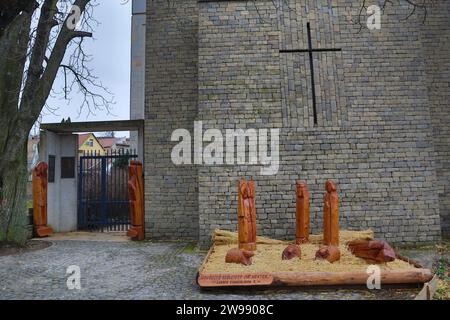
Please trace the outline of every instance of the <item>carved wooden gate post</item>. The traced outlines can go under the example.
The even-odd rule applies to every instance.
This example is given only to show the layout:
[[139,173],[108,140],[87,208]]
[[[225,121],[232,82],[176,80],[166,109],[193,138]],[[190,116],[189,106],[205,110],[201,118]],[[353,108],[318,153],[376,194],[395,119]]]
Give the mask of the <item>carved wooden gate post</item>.
[[310,195],[307,186],[305,182],[297,182],[296,193],[297,194],[296,201],[296,243],[300,244],[309,242],[310,226]]
[[47,201],[48,179],[48,166],[45,162],[41,162],[32,170],[32,182],[33,204],[33,214],[34,230],[35,236],[40,237],[45,237],[50,235],[53,233],[53,229],[47,226]]
[[339,200],[335,183],[331,180],[328,180],[325,185],[326,189],[326,193],[324,197],[324,205],[323,212],[324,210],[323,223],[324,232],[323,236],[324,244],[326,245],[339,246]]
[[138,161],[131,161],[129,168],[129,173],[128,188],[130,205],[131,223],[131,228],[127,231],[127,236],[131,237],[135,241],[140,241],[144,240],[145,236],[144,225],[144,190],[143,171],[142,164]]
[[253,180],[247,182],[246,180],[242,180],[239,182],[238,195],[238,229],[239,249],[242,249],[252,251],[256,250],[256,218],[255,195],[255,184]]

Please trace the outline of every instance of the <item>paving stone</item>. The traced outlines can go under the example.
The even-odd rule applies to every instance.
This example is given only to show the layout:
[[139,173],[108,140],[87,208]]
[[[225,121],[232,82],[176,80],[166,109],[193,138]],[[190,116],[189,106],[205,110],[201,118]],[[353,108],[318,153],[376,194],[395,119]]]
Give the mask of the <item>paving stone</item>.
[[[15,255],[0,257],[0,299],[35,299],[39,300],[68,299],[124,299],[128,300],[141,299],[228,299],[243,300],[266,299],[411,299],[419,289],[379,290],[381,291],[323,289],[319,290],[291,289],[248,290],[229,289],[223,290],[200,290],[195,281],[198,268],[206,254],[197,252],[191,253],[184,249],[191,244],[176,242],[165,243],[161,242],[150,243],[91,241],[55,241],[51,247],[42,250]],[[68,290],[66,283],[67,279],[66,270],[71,265],[79,265],[81,272],[81,290]]]

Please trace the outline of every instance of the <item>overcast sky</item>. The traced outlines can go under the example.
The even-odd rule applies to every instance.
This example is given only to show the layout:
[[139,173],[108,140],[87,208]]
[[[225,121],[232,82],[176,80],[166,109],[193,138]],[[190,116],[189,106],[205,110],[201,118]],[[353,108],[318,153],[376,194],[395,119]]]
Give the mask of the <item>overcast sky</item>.
[[[94,10],[94,17],[101,23],[94,31],[94,39],[85,39],[85,51],[92,56],[93,61],[89,63],[95,74],[103,84],[114,96],[115,105],[112,105],[112,113],[115,115],[108,115],[104,112],[98,111],[95,116],[89,114],[84,110],[78,115],[82,99],[82,95],[74,93],[70,103],[62,97],[49,97],[48,104],[53,107],[59,108],[54,115],[44,109],[42,122],[45,123],[61,122],[62,118],[71,117],[72,122],[87,121],[116,120],[129,119],[130,72],[131,28],[131,1],[121,0],[98,0],[99,5]],[[60,76],[53,87],[59,90],[62,86],[64,79]]]

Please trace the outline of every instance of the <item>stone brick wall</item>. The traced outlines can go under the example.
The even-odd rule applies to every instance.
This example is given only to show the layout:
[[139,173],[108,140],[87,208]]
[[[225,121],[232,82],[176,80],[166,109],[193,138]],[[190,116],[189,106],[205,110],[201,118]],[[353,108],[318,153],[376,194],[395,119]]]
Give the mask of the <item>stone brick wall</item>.
[[[205,130],[211,128],[223,129],[274,128],[282,129],[279,46],[279,34],[277,24],[277,17],[270,2],[257,2],[258,14],[251,3],[237,1],[230,2],[199,2],[199,119],[203,121]],[[288,221],[282,211],[276,212],[270,206],[283,206],[287,208],[291,199],[283,197],[282,190],[277,177],[264,178],[259,175],[260,166],[215,166],[199,166],[199,205],[200,239],[202,246],[206,247],[210,239],[211,231],[217,228],[236,230],[237,214],[237,180],[245,175],[248,179],[253,176],[257,184],[257,193],[258,227],[261,234],[272,234],[284,227],[288,228]]]
[[[242,177],[253,177],[257,184],[258,234],[280,238],[293,238],[295,230],[295,180],[307,180],[312,196],[312,225],[314,233],[322,230],[322,198],[326,178],[337,181],[341,203],[341,227],[350,229],[373,228],[377,236],[399,245],[438,241],[441,237],[441,223],[448,230],[450,160],[448,99],[449,55],[448,7],[433,10],[424,26],[420,14],[403,21],[410,11],[406,3],[389,6],[382,18],[382,29],[377,31],[361,30],[353,23],[359,11],[356,1],[342,0],[315,1],[271,1],[175,1],[169,9],[165,0],[155,0],[148,3],[146,75],[146,219],[148,236],[159,238],[199,238],[202,246],[206,247],[215,228],[236,230],[237,180]],[[169,158],[174,143],[169,140],[174,129],[183,128],[193,132],[194,119],[202,121],[204,130],[280,128],[280,170],[275,176],[262,176],[258,165],[174,166]],[[280,49],[306,49],[306,22],[311,24],[313,46],[321,48],[341,48],[342,52],[314,53],[317,95],[318,125],[313,124],[309,60],[306,53],[280,53]]]
[[197,114],[198,97],[197,76],[197,66],[198,56],[197,35],[198,23],[197,0],[179,0],[175,1],[154,0],[147,1],[146,60],[145,138],[145,183],[146,229],[147,237],[170,239],[198,239],[198,212],[197,169],[193,166],[178,167],[172,164],[171,151],[175,143],[171,141],[172,132],[179,128],[185,128],[191,131]]
[[[420,17],[415,16],[406,21],[398,22],[409,13],[407,6],[394,6],[384,17],[381,31],[358,30],[352,22],[359,10],[352,1],[325,1],[323,7],[317,8],[317,1],[290,1],[287,8],[277,10],[270,1],[214,1],[199,3],[199,116],[208,126],[218,128],[282,128],[280,152],[280,172],[274,176],[260,176],[258,167],[244,166],[200,167],[199,175],[200,240],[204,246],[208,245],[210,232],[215,228],[236,229],[237,178],[253,176],[257,183],[257,205],[259,234],[288,239],[294,235],[295,193],[295,180],[302,179],[308,182],[312,195],[312,223],[314,232],[320,232],[322,200],[325,180],[331,178],[338,183],[341,200],[341,223],[344,228],[357,229],[370,227],[376,231],[377,236],[398,244],[437,241],[441,236],[434,148],[427,85],[426,60],[422,41]],[[343,51],[315,54],[318,94],[319,123],[316,127],[311,124],[311,103],[309,77],[309,61],[304,57],[305,53],[280,54],[279,49],[304,49],[305,45],[306,22],[311,23],[313,45],[317,47],[339,47]]]
[[438,179],[438,190],[440,205],[440,211],[443,237],[450,238],[450,109],[449,105],[450,99],[450,17],[450,2],[446,1],[437,2],[435,7],[432,7],[428,16],[422,37],[422,41],[424,45],[424,56],[426,60],[426,67],[428,80],[427,87],[430,104],[430,112],[432,120],[433,132],[433,138],[436,154],[436,168]]

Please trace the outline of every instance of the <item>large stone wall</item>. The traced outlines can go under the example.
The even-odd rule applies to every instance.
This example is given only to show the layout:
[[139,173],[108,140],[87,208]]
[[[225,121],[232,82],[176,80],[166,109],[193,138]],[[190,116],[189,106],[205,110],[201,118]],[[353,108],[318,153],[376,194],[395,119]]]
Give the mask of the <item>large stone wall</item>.
[[[144,119],[145,109],[145,58],[146,54],[145,41],[146,37],[145,33],[146,29],[146,21],[147,17],[146,12],[146,0],[132,0],[132,7],[131,32],[131,62],[130,105],[130,119],[133,120],[137,119],[138,120]],[[130,147],[138,151],[139,160],[143,160],[143,151],[140,144],[142,137],[139,137],[139,132],[130,132]]]
[[[235,229],[237,179],[242,176],[253,176],[257,183],[257,205],[259,234],[282,238],[292,237],[294,233],[295,195],[295,179],[308,181],[312,195],[312,230],[320,233],[322,200],[325,179],[332,178],[338,183],[341,200],[341,224],[346,229],[373,228],[378,236],[394,243],[432,242],[441,239],[437,180],[427,85],[426,59],[421,38],[421,20],[416,16],[400,22],[409,12],[406,6],[392,8],[383,18],[383,28],[378,31],[359,30],[352,22],[359,9],[350,1],[324,1],[324,7],[316,8],[316,1],[290,1],[287,8],[277,10],[271,1],[208,1],[200,3],[199,40],[199,117],[209,126],[217,128],[282,128],[280,152],[280,170],[276,176],[260,176],[259,167],[243,166],[200,167],[199,175],[200,240],[205,247],[214,228]],[[318,126],[313,125],[310,106],[309,62],[303,53],[279,53],[280,49],[306,49],[306,22],[311,22],[313,46],[342,48],[342,52],[315,54],[316,86],[318,98]]]
[[438,191],[440,203],[440,210],[442,230],[443,237],[450,238],[450,104],[450,14],[450,2],[446,1],[439,1],[429,12],[422,39],[424,46],[424,57],[426,60],[426,67],[428,79],[427,91],[428,90],[433,129],[433,138],[436,154],[436,168],[438,179]]
[[[148,237],[165,238],[199,238],[203,248],[209,244],[211,231],[216,228],[236,229],[237,180],[243,176],[255,178],[257,185],[258,234],[281,238],[293,238],[295,226],[295,180],[307,180],[312,196],[312,225],[314,233],[322,230],[322,200],[325,179],[333,179],[337,182],[341,199],[341,225],[350,229],[373,228],[377,236],[397,244],[439,241],[441,237],[441,219],[445,235],[448,229],[450,165],[448,100],[449,52],[448,7],[430,11],[425,26],[419,13],[403,20],[410,12],[407,4],[389,6],[382,18],[382,30],[370,31],[364,28],[358,34],[358,26],[353,23],[359,11],[355,0],[323,0],[318,8],[317,1],[272,1],[174,1],[169,8],[165,0],[148,2],[146,73],[146,228]],[[192,133],[195,119],[202,121],[204,130],[280,128],[280,166],[277,175],[261,176],[259,166],[242,165],[176,166],[171,163],[170,154],[175,143],[169,140],[174,129],[185,128]],[[317,97],[318,124],[314,125],[311,107],[312,102],[308,53],[280,53],[280,49],[303,49],[307,47],[306,22],[311,24],[313,46],[321,48],[341,48],[341,51],[314,54]]]
[[145,143],[145,183],[146,229],[147,237],[170,239],[198,239],[198,210],[197,169],[193,166],[176,167],[171,160],[171,151],[175,143],[171,141],[172,132],[180,127],[192,131],[194,121],[197,116],[198,95],[197,78],[197,64],[198,56],[197,35],[198,23],[197,0],[179,0],[173,1],[153,0],[147,1],[146,58]]

